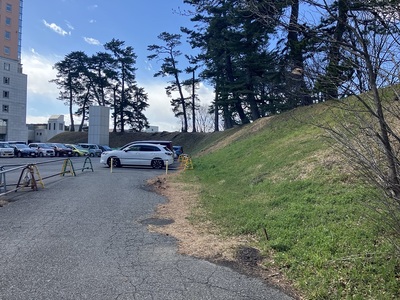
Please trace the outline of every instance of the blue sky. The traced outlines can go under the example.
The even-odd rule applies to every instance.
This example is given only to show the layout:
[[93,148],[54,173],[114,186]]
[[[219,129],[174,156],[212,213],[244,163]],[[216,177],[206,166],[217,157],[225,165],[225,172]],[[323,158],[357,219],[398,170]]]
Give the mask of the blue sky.
[[[136,75],[138,86],[144,87],[149,97],[149,108],[144,112],[151,125],[158,126],[161,131],[179,131],[181,121],[173,116],[170,104],[170,100],[165,94],[168,78],[154,78],[153,75],[159,67],[156,62],[147,60],[147,46],[151,44],[161,44],[157,37],[161,32],[178,33],[181,26],[191,27],[189,17],[183,16],[176,12],[189,7],[184,5],[183,0],[116,0],[112,1],[100,0],[25,0],[23,10],[22,47],[22,61],[24,73],[28,75],[28,92],[27,123],[46,123],[50,115],[59,114],[66,114],[65,121],[69,124],[68,109],[63,102],[57,99],[59,91],[54,83],[48,81],[55,78],[56,73],[52,68],[55,63],[62,60],[66,55],[73,51],[84,51],[88,56],[104,49],[103,44],[114,38],[125,41],[125,45],[133,47],[135,52],[138,57],[136,65],[137,69]],[[202,104],[208,104],[213,97],[211,88],[203,86],[198,92]],[[189,46],[183,45],[181,49],[184,54],[194,54]],[[185,37],[181,41],[185,44]],[[182,68],[184,59],[182,54]]]

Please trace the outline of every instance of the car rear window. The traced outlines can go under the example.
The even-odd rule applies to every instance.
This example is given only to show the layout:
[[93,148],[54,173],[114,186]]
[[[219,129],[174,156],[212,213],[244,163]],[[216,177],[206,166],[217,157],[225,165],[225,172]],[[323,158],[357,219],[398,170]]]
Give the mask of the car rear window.
[[151,152],[159,151],[161,150],[157,147],[148,145],[141,145],[140,147],[140,151]]

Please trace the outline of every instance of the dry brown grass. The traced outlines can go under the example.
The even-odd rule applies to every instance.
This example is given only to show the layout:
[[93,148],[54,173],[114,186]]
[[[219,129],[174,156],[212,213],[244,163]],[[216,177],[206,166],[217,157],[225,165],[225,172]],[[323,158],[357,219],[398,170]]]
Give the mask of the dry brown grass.
[[[182,254],[208,260],[213,262],[231,266],[249,275],[260,277],[270,284],[274,285],[290,294],[295,298],[300,299],[299,293],[296,292],[288,281],[274,264],[272,257],[264,257],[254,268],[240,262],[237,252],[241,246],[248,247],[253,244],[251,236],[228,237],[219,234],[217,229],[209,222],[203,221],[189,222],[194,210],[198,214],[204,213],[199,206],[199,187],[195,184],[188,184],[182,183],[174,178],[180,174],[178,173],[160,176],[147,182],[160,194],[166,197],[168,202],[159,206],[156,211],[155,217],[161,219],[172,219],[174,222],[170,224],[161,226],[149,225],[149,230],[155,232],[175,237],[178,241],[178,252]],[[262,267],[269,264],[268,268]]]
[[258,132],[260,130],[270,121],[272,117],[265,117],[257,120],[250,124],[241,127],[241,129],[219,141],[213,145],[209,146],[206,150],[202,152],[202,155],[205,154],[211,153],[219,149],[221,149],[227,146],[233,142],[250,135],[252,133]]

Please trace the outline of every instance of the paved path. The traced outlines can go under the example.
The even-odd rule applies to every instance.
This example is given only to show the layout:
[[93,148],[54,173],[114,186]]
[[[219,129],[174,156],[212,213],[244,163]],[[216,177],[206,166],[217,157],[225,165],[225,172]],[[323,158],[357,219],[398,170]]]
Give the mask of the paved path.
[[212,299],[292,299],[281,292],[266,285],[263,281],[240,274],[226,267],[219,266],[206,261],[177,254],[176,240],[171,237],[149,232],[140,221],[150,217],[157,205],[164,202],[164,198],[146,189],[145,180],[164,172],[160,170],[127,168],[116,169],[111,174],[109,169],[94,163],[94,171],[77,171],[78,176],[74,177],[69,175],[45,185],[45,189],[34,192],[17,192],[13,202],[0,208],[0,300],[25,299],[139,299],[165,300]]

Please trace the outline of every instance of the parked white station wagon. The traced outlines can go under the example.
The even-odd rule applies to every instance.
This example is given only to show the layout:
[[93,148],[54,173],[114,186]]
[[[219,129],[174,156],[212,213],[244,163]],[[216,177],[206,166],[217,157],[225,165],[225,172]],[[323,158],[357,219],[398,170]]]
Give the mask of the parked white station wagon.
[[164,146],[156,144],[140,143],[136,144],[125,146],[119,150],[106,151],[101,154],[100,163],[111,166],[111,164],[115,167],[121,167],[125,165],[136,166],[150,166],[153,168],[162,169],[168,162],[168,166],[169,165],[173,164],[174,160],[173,153],[171,150]]

